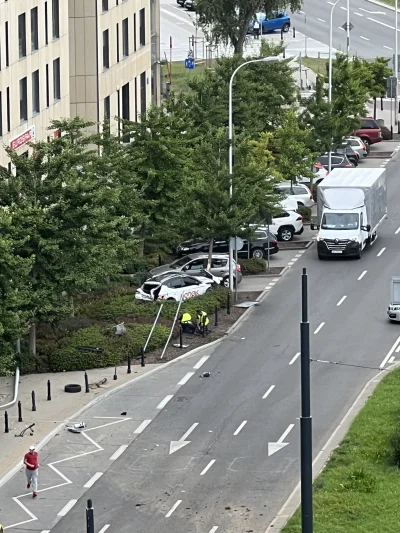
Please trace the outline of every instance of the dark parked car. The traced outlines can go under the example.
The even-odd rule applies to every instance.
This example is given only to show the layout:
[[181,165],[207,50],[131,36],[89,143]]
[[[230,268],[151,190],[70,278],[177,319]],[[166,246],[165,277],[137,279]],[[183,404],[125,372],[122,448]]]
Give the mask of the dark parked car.
[[187,0],[184,2],[184,6],[187,10],[191,11],[195,11],[196,9],[196,5],[195,0]]
[[[267,232],[262,230],[257,230],[255,233],[256,239],[249,244],[247,240],[243,238],[243,248],[238,253],[238,257],[245,258],[262,258],[268,256],[268,239]],[[209,242],[199,239],[193,239],[182,243],[178,246],[176,251],[179,256],[196,253],[208,252],[209,248]],[[213,253],[219,254],[229,252],[229,241],[227,240],[215,240],[213,244]],[[276,237],[270,232],[269,237],[269,251],[270,255],[277,253],[279,249]]]
[[177,0],[177,3],[182,7],[184,6],[185,0]]
[[[354,166],[349,160],[346,155],[342,155],[336,154],[338,155],[332,155],[331,166],[332,169],[337,168],[351,168]],[[317,157],[318,161],[322,164],[325,169],[328,170],[328,162],[329,158],[328,154],[324,154],[324,155]]]

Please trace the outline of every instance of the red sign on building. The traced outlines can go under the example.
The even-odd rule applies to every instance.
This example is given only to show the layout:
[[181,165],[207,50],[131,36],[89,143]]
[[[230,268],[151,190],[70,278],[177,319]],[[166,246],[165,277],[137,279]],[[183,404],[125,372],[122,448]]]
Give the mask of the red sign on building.
[[10,148],[13,150],[17,150],[17,149],[35,138],[35,126],[31,126],[30,128],[11,141],[10,142]]

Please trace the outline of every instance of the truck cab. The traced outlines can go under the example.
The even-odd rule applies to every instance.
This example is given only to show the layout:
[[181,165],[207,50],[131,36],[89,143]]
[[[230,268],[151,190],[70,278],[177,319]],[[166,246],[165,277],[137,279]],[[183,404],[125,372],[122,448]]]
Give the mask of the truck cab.
[[364,192],[359,189],[352,189],[348,190],[338,189],[329,189],[324,191],[322,215],[320,221],[320,228],[317,240],[318,258],[335,255],[360,257],[363,250],[369,241],[369,233],[370,229],[365,202]]
[[390,293],[390,300],[387,312],[388,317],[390,321],[400,322],[400,276],[393,276],[391,280]]

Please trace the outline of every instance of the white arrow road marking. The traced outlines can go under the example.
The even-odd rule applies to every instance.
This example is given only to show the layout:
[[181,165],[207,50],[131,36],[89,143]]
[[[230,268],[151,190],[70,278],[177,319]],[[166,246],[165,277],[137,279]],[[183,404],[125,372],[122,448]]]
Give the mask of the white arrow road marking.
[[290,424],[283,434],[282,435],[277,442],[269,442],[268,445],[268,456],[270,456],[279,451],[289,444],[289,443],[282,442],[284,441],[284,440],[293,428],[295,424]]
[[394,351],[395,351],[399,344],[400,340],[400,336],[399,336],[388,353],[383,360],[380,366],[381,370],[383,368],[391,357]]
[[360,11],[363,11],[370,14],[375,14],[386,15],[386,13],[381,11],[369,11],[363,8],[359,8]]
[[166,515],[167,518],[170,517],[177,508],[182,502],[182,500],[178,500]]
[[187,441],[185,440],[190,434],[198,425],[198,423],[194,423],[184,435],[178,440],[180,441],[171,441],[170,444],[170,449],[169,454],[171,454],[177,451],[185,446],[191,442],[192,441]]

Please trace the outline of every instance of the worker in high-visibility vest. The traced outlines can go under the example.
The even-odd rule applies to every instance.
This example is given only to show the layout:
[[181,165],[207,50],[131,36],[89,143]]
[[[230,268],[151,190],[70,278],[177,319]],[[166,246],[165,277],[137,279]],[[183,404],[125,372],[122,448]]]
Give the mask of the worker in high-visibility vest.
[[197,310],[196,311],[198,332],[202,332],[204,327],[204,333],[208,333],[208,327],[210,322],[207,314],[205,311]]
[[192,320],[192,316],[188,313],[184,313],[180,316],[179,320],[182,327],[182,329],[183,333],[187,333],[194,334],[196,330],[196,325],[194,321]]

